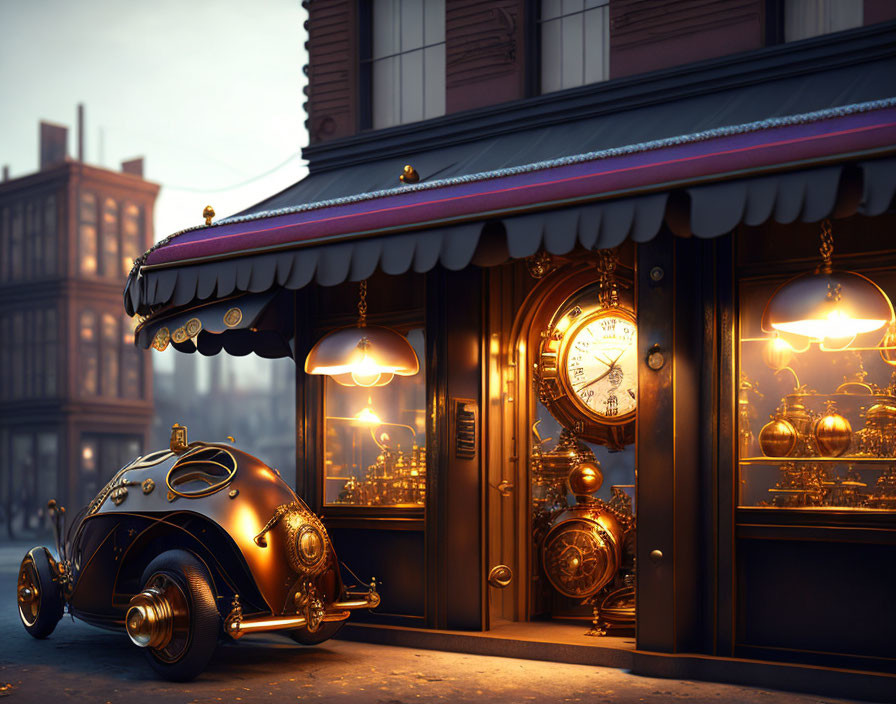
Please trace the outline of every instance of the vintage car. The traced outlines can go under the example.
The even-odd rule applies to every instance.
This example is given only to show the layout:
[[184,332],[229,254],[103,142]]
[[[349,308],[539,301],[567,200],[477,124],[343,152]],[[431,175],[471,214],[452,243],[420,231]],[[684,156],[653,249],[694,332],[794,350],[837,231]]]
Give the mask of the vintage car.
[[207,666],[220,637],[235,639],[249,632],[280,631],[302,644],[317,644],[334,635],[353,609],[375,608],[379,603],[375,580],[358,592],[345,591],[336,554],[322,523],[273,468],[226,443],[187,442],[186,427],[173,426],[170,449],[141,456],[123,467],[76,518],[63,538],[64,508],[51,501],[49,507],[57,525],[57,558],[45,547],[32,548],[21,562],[16,594],[20,617],[28,633],[39,639],[51,634],[67,606],[73,616],[100,627],[126,631],[131,641],[145,651],[152,668],[164,678],[181,681],[193,678]]

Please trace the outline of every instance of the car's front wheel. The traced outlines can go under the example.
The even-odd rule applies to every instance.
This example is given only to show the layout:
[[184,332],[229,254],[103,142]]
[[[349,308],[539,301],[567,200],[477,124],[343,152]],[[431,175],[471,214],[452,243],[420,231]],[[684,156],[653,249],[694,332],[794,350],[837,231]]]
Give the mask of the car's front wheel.
[[161,677],[175,681],[186,681],[194,678],[204,670],[214,653],[220,628],[220,619],[216,606],[210,578],[204,565],[193,554],[180,550],[172,550],[157,556],[144,570],[142,578],[143,590],[132,599],[126,617],[127,632],[133,642],[144,649],[151,666]]
[[37,547],[30,550],[21,563],[17,583],[17,601],[20,618],[27,632],[35,638],[44,638],[51,634],[63,614],[64,600],[60,586],[58,574],[54,573],[48,550],[43,547]]

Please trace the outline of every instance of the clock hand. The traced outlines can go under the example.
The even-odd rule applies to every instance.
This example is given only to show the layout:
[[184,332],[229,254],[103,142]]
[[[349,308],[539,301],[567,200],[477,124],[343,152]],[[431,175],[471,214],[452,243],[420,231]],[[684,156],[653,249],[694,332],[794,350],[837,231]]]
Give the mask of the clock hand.
[[612,367],[609,367],[606,371],[597,377],[589,381],[588,381],[576,388],[574,386],[574,391],[578,393],[580,391],[594,384],[609,375],[612,370]]

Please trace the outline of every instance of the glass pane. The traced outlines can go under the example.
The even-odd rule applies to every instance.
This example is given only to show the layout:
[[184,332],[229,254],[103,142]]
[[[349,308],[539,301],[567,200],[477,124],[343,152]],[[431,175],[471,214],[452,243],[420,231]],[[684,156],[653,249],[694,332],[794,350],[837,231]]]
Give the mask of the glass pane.
[[56,211],[56,199],[54,195],[49,195],[44,202],[43,230],[44,236],[43,273],[46,275],[51,276],[56,273],[56,259],[57,237],[56,228],[57,224]]
[[374,61],[372,78],[373,88],[373,128],[378,129],[398,124],[400,112],[400,100],[399,77],[400,57],[395,57]]
[[121,375],[122,389],[122,396],[126,398],[137,398],[141,397],[142,362],[141,351],[135,347],[134,338],[137,319],[126,316],[122,320],[122,350],[121,359],[122,371]]
[[423,50],[418,50],[401,55],[400,59],[401,65],[401,82],[400,86],[401,102],[400,122],[404,123],[423,120]]
[[543,0],[541,4],[541,19],[546,20],[560,17],[562,13],[562,0]]
[[[878,340],[858,339],[844,350],[826,350],[814,342],[801,352],[761,329],[761,317],[767,301],[783,280],[742,281],[740,285],[738,424],[739,506],[774,509],[896,511],[896,351],[876,349],[885,330],[868,334]],[[865,273],[892,298],[896,293],[896,273],[871,270]]]
[[110,314],[103,314],[102,319],[102,396],[113,397],[118,396],[119,352],[118,318]]
[[422,328],[411,330],[407,335],[421,362],[421,371],[410,377],[395,376],[389,384],[381,387],[344,387],[328,377],[325,383],[326,404],[324,462],[324,502],[328,505],[385,506],[422,507],[424,503],[426,470],[425,455],[425,404],[424,338]]
[[24,349],[23,344],[25,339],[24,322],[24,315],[20,312],[16,312],[13,316],[13,343],[12,364],[13,398],[21,398],[24,394],[24,376],[25,372],[24,363]]
[[562,43],[560,19],[542,23],[541,89],[543,93],[553,92],[561,88]]
[[119,249],[118,244],[119,233],[118,216],[118,205],[114,199],[106,198],[104,204],[101,236],[103,256],[103,276],[119,278],[120,266],[118,260]]
[[424,41],[426,45],[430,45],[445,42],[445,4],[444,0],[427,0],[424,5]]
[[793,41],[862,26],[864,4],[863,0],[785,0],[784,13],[784,25],[785,41]]
[[423,0],[401,0],[400,26],[401,40],[400,49],[404,52],[422,47],[423,43]]
[[58,437],[56,433],[42,432],[37,435],[37,498],[39,505],[44,506],[52,498],[57,498],[58,488],[57,480],[59,459],[58,446]]
[[100,479],[98,471],[99,457],[99,448],[97,440],[92,438],[84,438],[81,443],[80,460],[81,502],[87,504],[97,494],[100,484]]
[[607,80],[609,63],[609,9],[605,6],[602,8],[586,11],[584,15],[584,48],[585,54],[584,83],[592,83]]
[[125,278],[129,274],[135,260],[140,254],[140,236],[142,228],[142,220],[140,208],[133,204],[128,204],[124,207],[121,227],[122,231],[122,274]]
[[584,28],[583,17],[581,13],[565,17],[560,20],[562,28],[562,49],[561,88],[568,88],[582,85],[584,80],[584,45],[583,36]]
[[11,279],[16,280],[24,277],[24,234],[23,211],[21,203],[14,205],[13,212],[11,230],[11,242],[12,244],[10,257],[11,261]]
[[80,343],[80,379],[81,393],[87,395],[96,395],[98,391],[98,337],[96,327],[97,323],[96,315],[90,310],[81,312],[79,329]]
[[96,206],[96,197],[91,193],[82,193],[80,200],[79,252],[79,269],[82,274],[89,275],[97,274],[98,269],[97,231],[96,224],[97,219]]
[[427,119],[445,114],[445,96],[446,86],[445,63],[445,44],[443,43],[437,46],[424,49],[424,118]]
[[42,239],[41,214],[37,203],[33,201],[28,203],[26,211],[26,246],[30,251],[28,270],[28,277],[34,277],[39,276],[42,271],[43,245]]
[[390,56],[399,52],[398,11],[400,0],[375,0],[373,7],[372,19],[373,27],[373,59]]
[[51,308],[45,311],[45,339],[46,341],[44,349],[44,374],[45,392],[47,396],[55,396],[57,392],[57,342],[58,336],[56,310]]

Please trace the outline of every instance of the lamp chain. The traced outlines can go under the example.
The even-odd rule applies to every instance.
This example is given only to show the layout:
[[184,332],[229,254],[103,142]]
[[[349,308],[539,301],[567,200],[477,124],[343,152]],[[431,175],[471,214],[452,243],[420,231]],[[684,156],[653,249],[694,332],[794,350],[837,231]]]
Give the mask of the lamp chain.
[[821,244],[819,250],[823,260],[822,271],[829,273],[832,268],[832,255],[834,248],[831,223],[829,219],[825,219],[821,225]]
[[360,281],[360,287],[358,307],[359,319],[358,323],[359,327],[366,327],[367,303],[367,280]]

